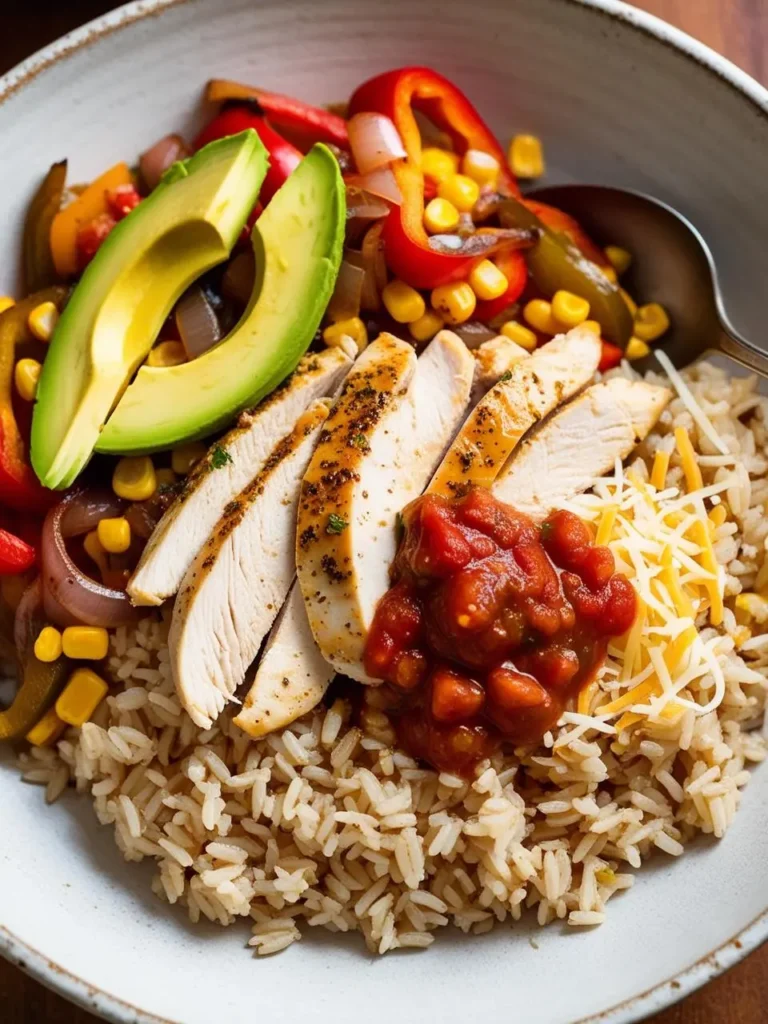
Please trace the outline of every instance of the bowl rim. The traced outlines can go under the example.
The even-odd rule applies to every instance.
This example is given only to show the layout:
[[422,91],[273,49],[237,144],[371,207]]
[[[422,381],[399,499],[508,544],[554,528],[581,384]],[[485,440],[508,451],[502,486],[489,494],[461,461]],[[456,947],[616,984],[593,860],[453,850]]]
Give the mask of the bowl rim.
[[[740,932],[681,972],[608,1009],[581,1019],[572,1024],[634,1024],[678,1002],[732,967],[768,940],[768,912],[768,907]],[[588,8],[614,21],[619,21],[683,55],[746,99],[759,113],[768,119],[768,89],[732,62],[703,43],[660,18],[620,0],[559,0],[559,2]],[[0,955],[46,986],[69,1000],[115,1024],[184,1024],[137,1007],[83,980],[14,934],[0,922]],[[108,36],[146,18],[161,16],[165,11],[193,0],[134,0],[95,18],[37,51],[0,77],[0,105],[49,67]]]

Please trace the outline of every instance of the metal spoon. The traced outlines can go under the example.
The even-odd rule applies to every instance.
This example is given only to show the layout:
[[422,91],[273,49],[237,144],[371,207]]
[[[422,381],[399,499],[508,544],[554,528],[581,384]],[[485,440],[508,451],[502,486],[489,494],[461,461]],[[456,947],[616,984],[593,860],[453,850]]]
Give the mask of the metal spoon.
[[[768,377],[768,355],[737,332],[725,310],[713,255],[701,234],[686,218],[667,204],[639,192],[592,185],[564,185],[532,190],[529,196],[557,207],[574,216],[596,240],[621,246],[633,254],[633,262],[628,281],[632,293],[646,301],[659,301],[670,313],[671,329],[657,344],[678,368],[688,365],[710,349],[723,353],[749,369]],[[651,356],[635,365],[640,369],[655,362]]]

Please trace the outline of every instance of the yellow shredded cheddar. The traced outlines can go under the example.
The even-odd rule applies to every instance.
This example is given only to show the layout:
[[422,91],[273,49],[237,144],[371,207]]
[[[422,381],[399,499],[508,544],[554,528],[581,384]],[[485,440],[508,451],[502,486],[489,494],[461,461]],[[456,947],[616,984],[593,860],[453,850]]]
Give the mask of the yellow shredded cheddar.
[[617,510],[616,506],[610,506],[605,509],[602,515],[599,523],[595,539],[595,544],[599,546],[607,544],[612,534],[616,519],[617,514]]
[[703,487],[703,479],[687,429],[681,426],[676,428],[674,434],[678,451],[680,455],[688,492],[693,492]]
[[724,608],[718,575],[718,567],[707,525],[701,519],[692,523],[688,531],[691,539],[701,547],[700,564],[706,572],[713,574],[715,578],[703,581],[710,598],[710,623],[715,626],[721,625],[723,620]]
[[659,449],[655,454],[650,479],[651,485],[658,491],[664,490],[665,482],[670,460],[670,453]]

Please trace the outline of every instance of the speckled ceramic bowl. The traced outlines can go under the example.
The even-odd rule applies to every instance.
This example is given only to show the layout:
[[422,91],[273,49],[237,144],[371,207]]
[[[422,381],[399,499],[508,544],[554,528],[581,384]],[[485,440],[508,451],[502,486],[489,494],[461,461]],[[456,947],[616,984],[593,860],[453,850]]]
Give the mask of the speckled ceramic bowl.
[[[626,185],[651,192],[685,211],[710,240],[721,267],[729,307],[738,326],[759,338],[764,325],[768,199],[768,92],[723,59],[661,22],[614,0],[439,0],[387,0],[143,0],[112,13],[39,53],[0,81],[0,132],[4,154],[0,170],[0,294],[14,287],[21,219],[33,186],[49,163],[67,154],[74,180],[88,177],[116,158],[133,155],[163,133],[195,124],[203,81],[214,75],[250,81],[320,101],[346,96],[357,82],[386,67],[410,63],[432,64],[463,86],[503,138],[515,131],[533,131],[545,138],[551,179]],[[679,862],[658,857],[630,893],[612,900],[607,924],[595,931],[506,929],[472,940],[450,935],[425,953],[369,959],[357,938],[311,934],[280,957],[256,962],[243,950],[245,931],[194,928],[150,895],[147,869],[122,862],[108,830],[98,828],[88,802],[71,797],[46,810],[41,791],[20,784],[7,749],[0,756],[0,950],[44,982],[114,1021],[195,1024],[293,1019],[336,1024],[438,1021],[454,1024],[485,1018],[530,1024],[627,1024],[669,1004],[727,967],[768,936],[768,767],[756,772],[737,821],[725,841],[697,843]]]

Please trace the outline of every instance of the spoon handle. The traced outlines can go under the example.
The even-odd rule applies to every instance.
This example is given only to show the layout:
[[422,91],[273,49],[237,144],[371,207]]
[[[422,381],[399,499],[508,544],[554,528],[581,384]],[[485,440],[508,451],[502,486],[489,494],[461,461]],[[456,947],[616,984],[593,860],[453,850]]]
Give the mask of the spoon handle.
[[754,346],[744,338],[738,336],[735,332],[731,333],[723,326],[717,347],[719,351],[728,356],[746,368],[768,378],[768,355]]

